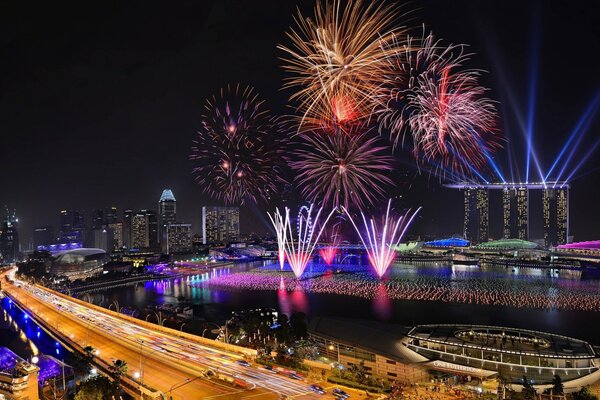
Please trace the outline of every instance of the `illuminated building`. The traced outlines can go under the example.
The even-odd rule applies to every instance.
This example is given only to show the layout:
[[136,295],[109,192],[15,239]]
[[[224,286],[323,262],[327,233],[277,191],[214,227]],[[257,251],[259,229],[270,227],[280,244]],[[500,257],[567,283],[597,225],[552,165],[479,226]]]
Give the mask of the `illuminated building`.
[[569,186],[562,186],[560,187],[548,188],[543,191],[543,212],[544,234],[544,243],[547,248],[567,243],[569,232]]
[[123,246],[126,248],[132,248],[132,221],[134,213],[132,210],[128,209],[124,211],[123,226]]
[[204,206],[202,209],[202,231],[204,244],[217,243],[226,243],[238,241],[240,236],[239,213],[239,207],[222,207],[216,206],[210,207]]
[[156,213],[151,210],[140,210],[131,217],[131,248],[150,250],[153,250],[157,248],[157,226]]
[[506,382],[513,385],[523,385],[523,376],[527,376],[540,391],[550,387],[558,374],[565,388],[573,391],[596,382],[600,376],[598,364],[600,360],[599,356],[591,345],[581,340],[560,335],[529,330],[494,326],[462,325],[446,325],[422,325],[412,328],[401,340],[401,346],[412,352],[411,359],[423,367],[436,371],[485,379],[501,377]]
[[165,232],[166,252],[168,254],[192,252],[192,239],[191,224],[183,223],[171,223],[166,226]]
[[506,239],[517,238],[515,239],[527,240],[529,236],[529,223],[528,219],[529,211],[529,195],[527,187],[508,187],[503,190],[503,237]]
[[51,266],[51,273],[58,276],[66,277],[72,281],[79,279],[84,279],[102,274],[104,265],[110,262],[110,257],[103,249],[93,248],[82,248],[69,250],[58,253]]
[[37,366],[26,361],[5,347],[0,347],[0,399],[21,400],[35,400],[39,399],[38,386],[38,376],[41,369]]
[[88,247],[101,249],[107,252],[112,252],[114,249],[114,234],[112,230],[108,228],[99,228],[97,229],[93,229],[88,232],[86,239],[85,246]]
[[61,210],[60,215],[60,242],[66,242],[64,243],[72,242],[74,243],[83,241],[85,228],[84,216],[81,212],[73,210]]
[[489,208],[488,189],[480,187],[466,187],[464,190],[464,237],[473,244],[484,242],[488,240],[489,233]]
[[33,246],[35,250],[39,246],[54,244],[56,240],[54,233],[54,228],[51,226],[37,226],[33,228]]
[[17,230],[18,221],[15,210],[11,213],[7,208],[5,218],[0,229],[0,253],[3,263],[13,263],[18,261],[20,251],[18,229]]
[[158,235],[162,252],[169,253],[168,249],[167,228],[168,225],[176,222],[176,200],[171,189],[164,189],[159,200],[158,207]]
[[117,222],[115,221],[114,223],[110,223],[107,225],[109,229],[113,232],[114,242],[114,249],[119,249],[123,248],[124,244],[123,237],[124,239],[124,234],[123,223],[121,222]]

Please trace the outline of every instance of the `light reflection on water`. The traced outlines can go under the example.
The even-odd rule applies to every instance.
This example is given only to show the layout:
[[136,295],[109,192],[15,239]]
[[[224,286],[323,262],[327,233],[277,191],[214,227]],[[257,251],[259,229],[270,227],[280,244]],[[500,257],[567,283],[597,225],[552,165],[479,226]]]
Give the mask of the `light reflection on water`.
[[[146,306],[166,303],[177,304],[179,298],[183,297],[195,305],[195,315],[211,321],[222,321],[228,317],[231,311],[261,307],[274,307],[287,314],[300,310],[310,316],[329,315],[383,320],[408,325],[419,323],[477,323],[510,326],[542,330],[575,336],[595,343],[599,341],[594,333],[589,332],[588,327],[600,324],[600,313],[587,311],[516,309],[506,307],[397,300],[390,299],[385,292],[385,287],[381,284],[374,300],[331,294],[305,292],[300,286],[288,291],[281,288],[272,291],[228,290],[211,288],[204,284],[213,278],[263,266],[279,269],[278,265],[272,263],[254,262],[212,269],[195,275],[161,281],[153,281],[129,287],[113,289],[91,295],[93,302],[106,306],[116,299],[120,304],[143,310]],[[416,279],[430,277],[459,282],[481,280],[507,280],[523,286],[549,284],[548,293],[550,297],[557,295],[555,285],[566,288],[582,286],[600,292],[600,280],[587,278],[579,271],[562,270],[558,273],[543,269],[521,268],[507,268],[495,266],[422,265],[395,264],[390,270],[389,279]],[[306,273],[317,273],[316,269],[309,266]],[[350,267],[367,270],[367,265]],[[327,273],[320,279],[329,279]],[[340,266],[341,270],[350,266]]]

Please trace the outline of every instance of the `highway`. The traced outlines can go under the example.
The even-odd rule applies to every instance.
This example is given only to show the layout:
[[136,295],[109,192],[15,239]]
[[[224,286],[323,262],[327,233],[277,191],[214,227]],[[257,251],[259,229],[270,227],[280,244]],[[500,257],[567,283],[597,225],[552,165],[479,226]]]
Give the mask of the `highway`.
[[[307,382],[292,379],[275,373],[256,365],[245,366],[239,363],[243,356],[211,347],[167,333],[138,326],[135,319],[110,315],[56,295],[38,286],[34,286],[22,281],[15,280],[15,284],[11,284],[2,278],[3,289],[12,295],[38,316],[62,333],[83,346],[89,345],[100,351],[98,356],[110,364],[115,358],[127,361],[129,376],[176,399],[198,399],[202,398],[221,399],[277,399],[283,396],[296,399],[325,398],[310,391]],[[208,368],[214,373],[240,379],[248,383],[252,390],[236,388],[218,379],[200,378]],[[15,279],[13,269],[10,278]]]

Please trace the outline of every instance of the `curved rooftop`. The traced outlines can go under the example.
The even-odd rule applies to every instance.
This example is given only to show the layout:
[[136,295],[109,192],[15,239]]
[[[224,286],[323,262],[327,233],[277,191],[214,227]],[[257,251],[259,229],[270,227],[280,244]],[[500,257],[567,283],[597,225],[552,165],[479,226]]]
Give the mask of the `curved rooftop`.
[[425,246],[434,247],[468,247],[470,243],[469,241],[462,238],[453,237],[450,238],[435,240],[423,243]]
[[442,344],[473,348],[481,350],[489,350],[507,353],[555,358],[593,358],[598,357],[591,345],[584,341],[560,335],[523,329],[494,326],[441,324],[439,325],[420,325],[411,329],[407,336],[414,339],[425,340]]
[[538,249],[541,247],[536,243],[519,239],[502,239],[498,240],[490,241],[473,246],[474,249],[515,249],[519,250],[532,249]]
[[600,250],[600,240],[595,240],[597,241],[588,241],[578,242],[561,245],[558,246],[558,249],[579,250]]
[[96,248],[75,248],[77,249],[72,249],[60,252],[57,256],[58,257],[59,257],[66,254],[70,254],[84,257],[97,254],[106,253],[106,251],[102,249]]
[[171,189],[164,189],[159,200],[159,202],[167,201],[171,201],[175,202],[176,200],[173,193]]

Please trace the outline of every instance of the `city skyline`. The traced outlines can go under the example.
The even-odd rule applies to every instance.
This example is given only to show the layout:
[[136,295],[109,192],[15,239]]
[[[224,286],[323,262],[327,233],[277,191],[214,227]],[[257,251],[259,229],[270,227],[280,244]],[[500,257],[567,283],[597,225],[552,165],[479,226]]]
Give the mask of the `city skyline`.
[[[39,38],[44,45],[19,37],[6,51],[18,51],[25,56],[3,66],[4,99],[6,116],[0,123],[1,130],[12,133],[5,138],[7,153],[0,177],[9,190],[0,194],[0,204],[18,209],[26,239],[34,225],[56,224],[54,215],[60,209],[94,209],[114,205],[121,209],[141,209],[154,207],[156,195],[165,187],[171,187],[179,198],[178,213],[183,221],[196,222],[202,205],[222,205],[202,194],[202,188],[195,187],[186,156],[199,123],[202,100],[229,81],[253,84],[276,112],[285,113],[288,93],[277,89],[283,73],[277,63],[277,45],[290,22],[295,4],[274,1],[259,12],[239,3],[220,2],[211,4],[187,4],[169,9],[179,19],[164,26],[168,34],[145,37],[144,24],[122,22],[109,26],[107,13],[83,14],[82,20],[108,34],[99,37],[68,17],[82,10],[56,8],[33,10],[32,19],[54,15],[62,28],[49,36],[42,21],[29,31],[30,38]],[[565,29],[578,38],[567,46],[576,54],[597,55],[584,50],[593,46],[595,27],[587,1],[567,6],[552,2],[522,7],[519,2],[477,4],[461,2],[450,5],[426,1],[414,12],[450,43],[470,43],[469,50],[476,53],[470,65],[490,71],[481,78],[491,89],[491,97],[499,102],[502,131],[510,137],[512,148],[499,153],[499,163],[512,156],[525,165],[525,151],[514,110],[528,116],[528,78],[532,62],[532,26],[540,23],[537,102],[534,139],[540,163],[548,169],[600,85],[593,71],[593,62],[582,62],[577,73],[582,83],[575,85],[551,77],[564,75],[570,66],[569,57],[557,57],[550,44],[566,42]],[[441,236],[462,231],[462,195],[440,188],[441,182],[425,173],[417,176],[414,167],[408,167],[410,193],[401,193],[412,207],[423,205],[415,230]],[[585,175],[571,182],[571,230],[576,240],[596,239],[587,211],[595,206],[588,191],[600,187],[600,174],[591,163],[578,172]],[[242,207],[242,232],[249,226],[269,229],[263,214],[269,209],[263,203],[256,209]],[[243,38],[231,32],[215,41],[210,32],[221,29],[227,34],[231,21],[246,33]],[[141,10],[116,7],[109,13],[127,18]],[[490,236],[502,236],[502,220],[490,220]],[[49,61],[33,70],[23,65],[43,54]],[[63,99],[43,84],[27,82],[43,82],[65,89],[68,96]],[[55,58],[54,51],[61,49],[66,34],[70,44],[65,57]],[[103,155],[90,163],[88,149],[88,141]],[[590,134],[582,139],[583,153],[594,144]],[[35,110],[30,123],[24,123],[21,110]],[[143,38],[144,45],[137,54],[126,51]],[[598,131],[598,118],[588,121],[588,132]],[[166,67],[178,69],[178,76],[158,73]],[[2,15],[21,15],[25,10],[17,6]],[[156,9],[151,5],[141,13],[151,19]],[[4,25],[16,32],[20,29],[11,19]],[[223,55],[220,50],[235,45],[236,52]],[[155,98],[145,88],[148,81],[159,96]],[[503,29],[506,18],[512,20],[510,32]],[[27,146],[31,139],[40,144],[39,150]],[[453,204],[453,213],[445,213],[445,204]],[[311,2],[301,3],[300,8],[310,10]],[[159,144],[166,138],[171,142],[167,148]],[[215,77],[204,79],[210,71],[217,71]],[[551,94],[542,82],[551,82]],[[134,79],[123,80],[129,70]],[[51,154],[70,154],[65,159]],[[541,237],[543,232],[530,232],[535,237]],[[42,179],[41,170],[52,179]],[[63,188],[77,186],[75,192]],[[537,175],[531,163],[531,176]],[[502,172],[508,175],[506,163]]]

